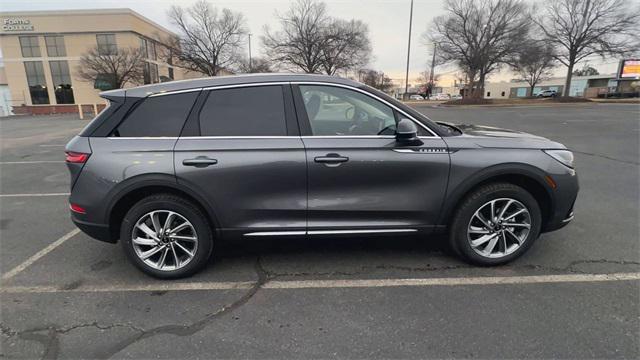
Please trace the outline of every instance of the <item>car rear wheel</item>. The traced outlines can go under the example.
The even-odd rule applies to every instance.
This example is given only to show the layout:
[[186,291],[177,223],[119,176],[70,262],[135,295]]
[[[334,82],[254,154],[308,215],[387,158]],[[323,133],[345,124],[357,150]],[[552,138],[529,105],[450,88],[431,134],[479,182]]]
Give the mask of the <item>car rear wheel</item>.
[[191,275],[205,266],[211,254],[213,242],[211,229],[204,215],[196,206],[186,199],[170,194],[148,196],[135,204],[126,215],[121,226],[121,242],[125,252],[132,263],[144,272],[154,277],[166,279],[178,278]]
[[513,260],[526,252],[540,234],[541,222],[541,212],[538,204],[531,194],[521,187],[507,183],[496,183],[480,187],[467,196],[455,213],[450,228],[449,240],[452,248],[466,260],[479,265],[497,265],[506,263]]

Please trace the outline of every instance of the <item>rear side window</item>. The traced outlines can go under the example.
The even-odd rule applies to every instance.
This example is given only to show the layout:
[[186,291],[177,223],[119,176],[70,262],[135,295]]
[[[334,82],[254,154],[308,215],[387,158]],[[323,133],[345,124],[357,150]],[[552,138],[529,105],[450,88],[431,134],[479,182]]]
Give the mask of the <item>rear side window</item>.
[[283,91],[281,85],[269,86],[249,87],[215,90],[210,91],[207,99],[200,112],[200,128],[202,136],[287,136]]
[[119,137],[178,137],[199,92],[195,91],[171,95],[166,95],[147,98],[133,110],[117,128],[112,135]]

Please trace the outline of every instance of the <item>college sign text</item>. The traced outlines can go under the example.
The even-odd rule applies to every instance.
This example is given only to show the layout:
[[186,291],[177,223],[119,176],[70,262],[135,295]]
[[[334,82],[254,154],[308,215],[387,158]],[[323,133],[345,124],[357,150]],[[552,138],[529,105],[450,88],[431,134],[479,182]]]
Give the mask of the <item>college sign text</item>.
[[33,31],[34,27],[29,19],[21,18],[5,18],[2,22],[2,31]]

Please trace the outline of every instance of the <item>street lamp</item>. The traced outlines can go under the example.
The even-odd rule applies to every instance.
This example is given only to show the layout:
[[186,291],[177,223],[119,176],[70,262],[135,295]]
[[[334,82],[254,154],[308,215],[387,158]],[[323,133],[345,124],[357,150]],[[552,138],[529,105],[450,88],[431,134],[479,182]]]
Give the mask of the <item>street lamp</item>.
[[252,72],[252,63],[251,46],[251,38],[252,34],[250,33],[248,33],[248,42],[249,60],[249,72]]

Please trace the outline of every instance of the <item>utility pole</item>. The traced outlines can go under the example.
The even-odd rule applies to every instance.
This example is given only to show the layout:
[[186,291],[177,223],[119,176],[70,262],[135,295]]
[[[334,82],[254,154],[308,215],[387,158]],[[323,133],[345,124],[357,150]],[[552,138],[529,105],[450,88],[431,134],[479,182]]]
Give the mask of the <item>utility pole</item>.
[[406,99],[408,91],[408,78],[409,68],[410,56],[411,36],[412,22],[413,4],[413,0],[411,0],[410,11],[409,31],[408,36],[407,60],[406,65],[405,87],[405,91],[402,98]]
[[435,64],[436,52],[436,48],[437,44],[434,42],[433,54],[432,59],[430,72],[429,87],[429,97],[430,99],[433,92],[434,84],[434,72]]
[[252,72],[252,63],[251,46],[251,38],[252,34],[250,33],[248,33],[248,37],[249,57],[249,72]]

